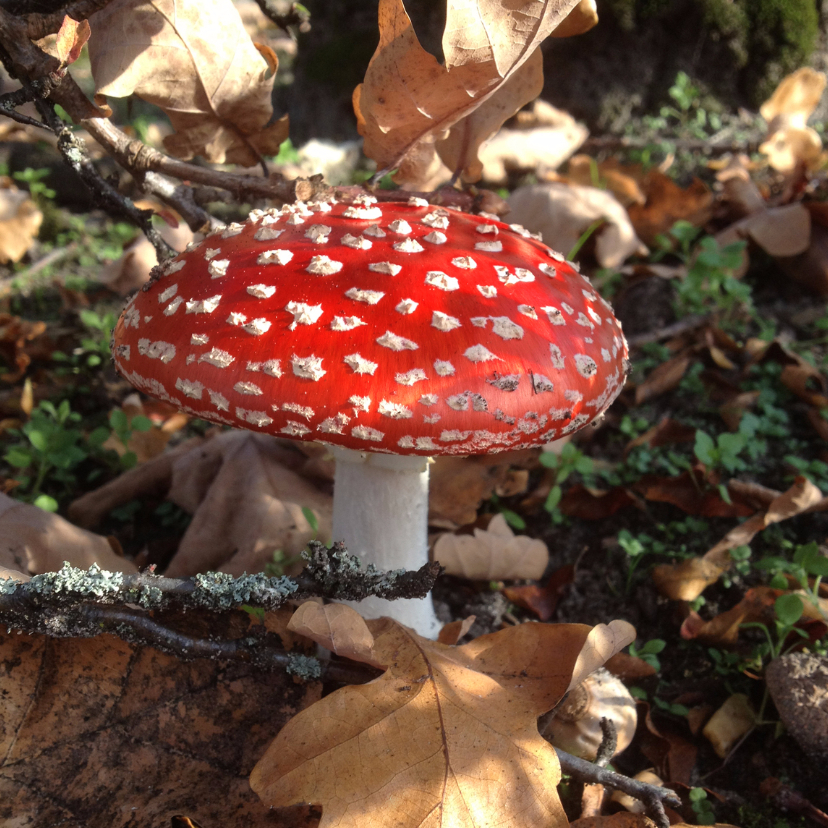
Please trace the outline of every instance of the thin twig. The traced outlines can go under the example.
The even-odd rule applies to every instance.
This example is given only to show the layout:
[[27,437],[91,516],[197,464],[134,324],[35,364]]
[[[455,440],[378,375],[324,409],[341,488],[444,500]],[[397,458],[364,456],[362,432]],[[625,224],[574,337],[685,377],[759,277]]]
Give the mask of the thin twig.
[[601,784],[607,787],[620,790],[641,801],[646,806],[648,814],[659,828],[669,828],[670,823],[663,808],[665,803],[676,808],[681,807],[681,800],[674,791],[629,778],[613,771],[607,770],[587,761],[555,748],[563,771],[580,781],[595,784]]

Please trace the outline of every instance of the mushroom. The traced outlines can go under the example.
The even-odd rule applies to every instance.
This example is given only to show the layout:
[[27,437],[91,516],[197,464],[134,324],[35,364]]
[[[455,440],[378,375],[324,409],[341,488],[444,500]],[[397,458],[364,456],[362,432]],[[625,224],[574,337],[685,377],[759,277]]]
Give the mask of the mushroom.
[[614,725],[616,736],[616,747],[613,755],[620,753],[630,745],[635,734],[637,723],[636,702],[621,680],[604,668],[599,668],[573,689],[562,703],[555,709],[554,714],[546,728],[545,736],[555,746],[576,756],[591,761],[595,760],[603,739],[601,719],[606,718]]
[[[369,195],[347,202],[295,203],[279,209],[254,210],[247,221],[222,228],[155,269],[151,282],[126,304],[113,336],[115,366],[136,388],[210,421],[329,445],[336,459],[333,532],[356,555],[382,569],[417,568],[427,562],[428,457],[441,454],[469,455],[537,446],[576,431],[602,414],[621,390],[628,364],[626,343],[612,311],[577,268],[520,227],[508,225],[491,216],[432,207],[424,199],[379,204]],[[369,597],[358,606],[366,617],[390,615],[424,635],[434,636],[439,626],[430,599],[383,600]]]

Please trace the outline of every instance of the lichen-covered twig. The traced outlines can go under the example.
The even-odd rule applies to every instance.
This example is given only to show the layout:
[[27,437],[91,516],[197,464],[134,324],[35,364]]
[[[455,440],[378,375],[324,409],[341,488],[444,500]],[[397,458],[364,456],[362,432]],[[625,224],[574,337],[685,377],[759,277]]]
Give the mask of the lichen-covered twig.
[[562,770],[579,781],[594,784],[601,784],[607,787],[620,790],[641,801],[646,806],[647,814],[659,828],[669,828],[670,823],[663,808],[665,803],[676,808],[681,807],[681,800],[675,792],[667,788],[660,787],[636,780],[606,769],[556,748]]

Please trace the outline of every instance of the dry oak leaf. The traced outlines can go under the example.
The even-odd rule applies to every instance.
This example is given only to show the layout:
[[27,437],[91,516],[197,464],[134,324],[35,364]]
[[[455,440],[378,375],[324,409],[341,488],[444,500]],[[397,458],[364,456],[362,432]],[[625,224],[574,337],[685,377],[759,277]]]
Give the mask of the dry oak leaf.
[[[269,741],[294,712],[319,697],[320,685],[299,685],[282,671],[264,673],[248,665],[219,663],[206,658],[186,663],[150,648],[136,648],[108,635],[90,639],[56,639],[5,632],[0,632],[0,671],[3,699],[0,709],[0,825],[33,828],[119,828],[169,825],[172,816],[185,813],[203,825],[230,828],[314,828],[316,821],[306,808],[283,813],[266,809],[249,789],[247,775]],[[196,619],[192,613],[180,621],[191,629]],[[238,621],[241,633],[248,619]]]
[[89,42],[91,67],[98,94],[125,98],[133,93],[165,110],[176,132],[163,140],[166,150],[184,160],[200,154],[211,162],[253,166],[264,155],[275,155],[288,133],[287,116],[269,124],[273,114],[271,99],[273,80],[268,61],[253,45],[231,0],[116,0],[91,17],[92,36]]
[[34,574],[60,570],[65,561],[84,570],[95,564],[108,571],[131,573],[137,572],[137,568],[117,553],[107,538],[79,528],[57,515],[15,500],[0,492],[0,566],[25,573]]
[[[536,825],[565,826],[567,821],[556,792],[561,770],[554,749],[537,733],[537,717],[553,707],[566,691],[583,648],[590,663],[603,644],[588,637],[592,629],[583,625],[524,624],[482,637],[462,646],[450,646],[422,638],[388,618],[365,622],[374,640],[364,659],[384,666],[387,672],[367,685],[343,687],[293,718],[281,731],[251,775],[251,786],[266,804],[321,803],[323,812],[320,828],[354,828],[367,825],[428,826],[523,828]],[[614,642],[622,647],[630,640],[628,631]]]
[[510,528],[502,514],[497,514],[491,520],[486,530],[475,528],[473,535],[441,534],[435,544],[433,557],[444,567],[447,574],[456,575],[475,580],[501,580],[538,579],[543,575],[549,560],[548,547],[541,541],[525,536],[516,536]]
[[0,263],[18,262],[30,248],[39,231],[43,216],[26,191],[17,189],[6,176],[1,176],[0,181]]
[[750,543],[754,536],[771,525],[804,513],[822,500],[822,492],[805,477],[799,476],[789,489],[773,499],[765,513],[756,513],[729,532],[703,556],[687,559],[677,564],[658,564],[653,570],[653,580],[657,589],[665,596],[674,600],[693,601],[710,585],[716,582],[722,573],[728,570],[731,564],[730,550]]
[[[448,130],[458,124],[458,131],[439,154],[452,169],[465,169],[470,181],[478,173],[476,149],[504,120],[539,93],[540,59],[536,49],[577,4],[578,0],[527,0],[507,7],[494,0],[452,0],[448,3],[446,24],[442,43],[445,65],[421,47],[401,0],[379,0],[380,41],[366,71],[364,83],[357,86],[352,99],[360,133],[365,137],[364,152],[382,169],[399,168],[400,181],[410,185],[420,179],[433,160],[434,150],[426,145],[446,139]],[[500,96],[475,123],[457,124],[488,100]],[[502,86],[511,83],[511,89],[500,93]]]

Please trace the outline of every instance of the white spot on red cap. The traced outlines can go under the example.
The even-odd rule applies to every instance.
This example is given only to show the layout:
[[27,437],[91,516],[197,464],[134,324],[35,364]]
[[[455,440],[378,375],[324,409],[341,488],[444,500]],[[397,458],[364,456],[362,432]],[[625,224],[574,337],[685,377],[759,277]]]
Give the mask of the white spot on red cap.
[[602,325],[602,320],[600,316],[592,307],[588,307],[588,313],[591,319],[598,325]]
[[354,329],[359,326],[367,324],[360,318],[356,316],[351,316],[345,317],[339,316],[335,316],[330,326],[331,330],[336,331],[349,331]]
[[588,378],[594,376],[598,370],[598,366],[593,358],[584,354],[575,354],[573,358],[578,371],[583,377]]
[[567,303],[563,302],[561,304],[562,309],[569,315],[571,315],[574,313],[574,309]]
[[451,362],[442,360],[435,360],[434,365],[434,369],[439,376],[453,376],[455,373],[455,368]]
[[501,375],[496,373],[494,379],[486,379],[486,382],[503,391],[511,392],[516,390],[519,386],[521,377],[517,374]]
[[209,261],[219,254],[221,252],[219,248],[207,248],[204,252],[204,256],[205,260]]
[[262,284],[257,284],[246,287],[246,289],[249,294],[257,298],[264,299],[272,297],[276,291],[276,287]]
[[197,314],[208,313],[212,313],[218,306],[221,299],[221,295],[216,295],[203,300],[192,300],[186,302],[186,314],[194,313]]
[[454,442],[466,440],[471,435],[471,431],[446,430],[442,432],[438,439],[443,442]]
[[269,241],[277,239],[284,231],[280,229],[278,230],[272,227],[266,226],[262,226],[254,233],[254,239],[260,241]]
[[381,229],[378,225],[373,225],[363,230],[363,235],[370,236],[376,238],[384,238],[386,235],[385,231]]
[[390,331],[386,331],[386,333],[376,339],[377,344],[395,351],[412,350],[416,350],[419,346],[413,341],[397,335]]
[[538,317],[534,307],[526,304],[518,304],[517,309],[521,314],[525,315],[530,318],[534,319],[538,319]]
[[500,241],[482,241],[474,244],[475,250],[483,252],[502,252],[503,246]]
[[422,238],[423,240],[432,244],[440,245],[447,242],[447,236],[443,233],[439,231],[433,231]]
[[285,426],[280,429],[280,433],[282,433],[292,437],[301,437],[311,432],[311,430],[307,425],[293,421],[288,421],[286,426]]
[[262,389],[257,385],[250,382],[240,381],[234,384],[234,390],[242,394],[259,396],[263,394]]
[[209,337],[207,334],[193,333],[190,340],[192,345],[203,345],[209,343]]
[[349,397],[348,402],[352,404],[356,410],[366,412],[368,413],[371,402],[371,398],[367,396],[352,395],[354,396]]
[[405,419],[413,417],[413,412],[406,406],[383,399],[379,402],[378,409],[379,414],[394,419]]
[[352,436],[368,441],[380,442],[384,439],[385,435],[384,433],[375,429],[360,425],[354,427],[351,431]]
[[366,374],[373,375],[379,364],[364,358],[358,352],[350,355],[345,356],[343,360],[356,374]]
[[435,211],[428,214],[421,219],[422,224],[435,229],[444,230],[448,228],[449,224],[448,215],[441,211]]
[[473,326],[478,327],[485,328],[489,320],[489,317],[472,317],[470,320]]
[[341,240],[342,244],[350,248],[358,250],[366,250],[371,249],[372,243],[367,239],[362,236],[355,236],[351,234],[345,234]]
[[257,264],[264,265],[268,265],[272,264],[279,265],[285,265],[293,259],[293,254],[290,250],[282,249],[276,249],[262,252],[257,259]]
[[[281,409],[288,412],[299,414],[309,420],[316,414],[312,408],[296,403],[287,402],[281,405]],[[277,406],[273,407],[277,409]]]
[[382,214],[381,209],[375,206],[359,207],[361,206],[349,206],[343,213],[344,217],[362,220],[371,220],[381,218]]
[[227,226],[221,234],[222,238],[226,239],[238,235],[244,230],[244,224],[233,222]]
[[269,330],[272,325],[271,321],[264,318],[255,318],[242,326],[242,330],[249,334],[257,336],[263,334]]
[[395,251],[405,253],[416,253],[423,252],[424,248],[414,239],[410,238],[406,238],[403,240],[395,243],[391,246]]
[[174,298],[170,304],[165,308],[163,312],[165,316],[170,316],[174,314],[183,303],[183,297],[179,296]]
[[308,325],[316,323],[322,314],[323,310],[321,305],[316,305],[312,306],[307,304],[291,301],[285,306],[285,310],[294,316],[294,320],[289,327],[289,330],[294,330],[299,324]]
[[561,326],[566,325],[566,321],[560,310],[552,306],[545,306],[540,309],[546,313],[551,324],[557,326]]
[[482,345],[478,344],[470,347],[465,351],[463,355],[472,362],[476,363],[501,359]]
[[143,356],[154,359],[158,359],[165,364],[169,363],[176,355],[176,349],[174,344],[159,340],[152,342],[148,339],[140,339],[138,342],[138,352]]
[[210,398],[210,402],[219,410],[224,411],[229,411],[229,400],[223,395],[220,392],[207,389],[208,394]]
[[547,377],[541,374],[533,374],[531,376],[532,385],[535,393],[550,392],[554,391],[554,383]]
[[398,219],[391,222],[388,226],[391,231],[400,235],[409,235],[412,231],[411,225],[406,220]]
[[454,291],[459,289],[459,281],[454,277],[449,276],[443,272],[439,271],[429,271],[424,279],[426,284],[448,292]]
[[429,202],[421,197],[411,196],[407,202],[408,205],[414,207],[426,208],[430,206]]
[[418,402],[423,405],[428,406],[435,405],[439,401],[439,397],[435,394],[424,394],[419,398]]
[[446,402],[452,410],[461,411],[467,411],[469,408],[469,397],[466,393],[462,394],[452,395],[446,398]]
[[564,370],[564,357],[559,346],[551,342],[550,347],[550,356],[553,367],[559,370]]
[[466,256],[462,257],[456,257],[451,260],[451,262],[453,265],[462,269],[475,269],[477,266],[477,264],[471,257]]
[[212,261],[208,265],[208,272],[212,279],[221,278],[227,275],[227,271],[230,263],[230,259],[217,259]]
[[294,375],[301,378],[315,381],[319,381],[326,372],[322,367],[322,359],[313,355],[306,357],[300,357],[294,354],[291,358],[291,364]]
[[441,419],[441,415],[437,414],[433,414],[431,415],[424,415],[422,420],[426,423],[431,424],[437,423]]
[[524,334],[524,330],[521,326],[505,316],[499,317],[491,317],[492,321],[492,329],[493,333],[505,340],[522,339]]
[[448,332],[461,326],[460,320],[456,318],[439,311],[434,311],[432,317],[431,325],[442,332]]
[[402,373],[397,373],[395,376],[395,381],[401,385],[412,386],[418,382],[427,380],[427,376],[424,370],[419,368],[418,368]]
[[159,265],[161,272],[164,276],[169,276],[183,269],[186,263],[184,259],[178,260],[168,260]]
[[591,330],[594,330],[594,325],[590,319],[582,312],[579,312],[575,323],[588,328]]
[[409,298],[401,300],[395,307],[395,309],[399,314],[408,315],[415,311],[419,303]]
[[305,233],[305,237],[310,239],[315,243],[319,244],[328,242],[328,237],[331,232],[331,227],[321,224],[316,224],[310,226]]
[[476,230],[478,233],[485,234],[498,235],[499,229],[496,225],[486,224],[476,226]]
[[303,217],[297,213],[291,213],[287,220],[287,223],[293,226],[301,225],[305,223]]
[[204,385],[197,381],[189,381],[182,378],[178,378],[175,384],[175,388],[183,392],[188,397],[201,400],[204,389]]
[[321,255],[312,257],[310,262],[306,269],[307,272],[316,275],[323,276],[332,275],[339,272],[343,268],[343,263],[331,259],[327,256]]
[[279,359],[272,359],[262,362],[255,362],[249,361],[246,365],[246,370],[253,372],[262,372],[272,377],[280,378],[283,374]]
[[495,298],[497,295],[497,291],[496,287],[492,286],[484,285],[476,285],[477,289],[481,294],[485,298]]
[[230,324],[237,326],[242,324],[247,321],[247,316],[242,313],[234,311],[230,313],[226,321]]
[[338,413],[332,417],[326,418],[318,427],[319,432],[328,433],[342,434],[346,425],[352,419],[343,413]]
[[158,301],[160,305],[172,298],[176,293],[178,289],[178,284],[173,284],[168,287],[164,290],[158,295]]
[[381,273],[386,275],[395,276],[402,270],[401,266],[397,264],[389,262],[376,262],[368,265],[368,269],[373,272]]
[[553,266],[547,263],[542,263],[538,265],[538,269],[543,273],[551,278],[557,278],[557,269]]
[[265,427],[272,424],[273,420],[263,411],[257,411],[249,410],[238,407],[236,410],[236,415],[240,420],[259,427]]
[[384,292],[370,290],[366,290],[353,287],[345,292],[345,296],[353,300],[365,303],[371,305],[377,304],[384,296]]

